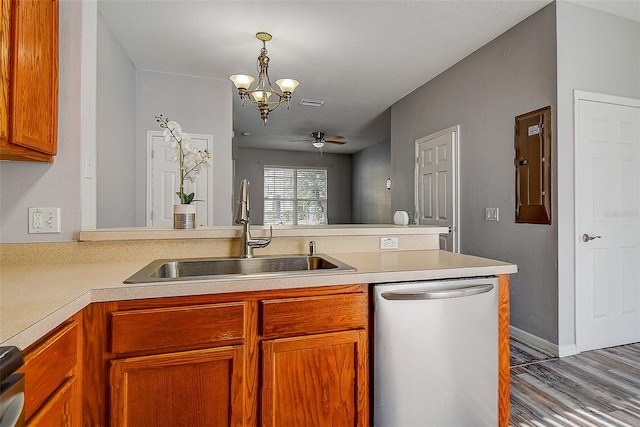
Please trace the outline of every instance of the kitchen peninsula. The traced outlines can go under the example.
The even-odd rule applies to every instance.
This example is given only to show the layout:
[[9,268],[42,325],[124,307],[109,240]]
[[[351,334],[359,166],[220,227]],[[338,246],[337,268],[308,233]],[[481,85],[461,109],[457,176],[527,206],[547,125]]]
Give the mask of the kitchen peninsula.
[[[253,353],[258,352],[276,365],[284,349],[296,345],[321,346],[308,338],[332,340],[331,346],[358,345],[360,359],[352,361],[359,373],[354,378],[360,382],[358,405],[347,417],[356,417],[363,426],[368,424],[368,379],[361,378],[368,370],[368,286],[377,283],[498,275],[500,279],[499,310],[501,425],[508,419],[508,275],[517,272],[516,266],[503,262],[438,250],[440,233],[448,232],[443,228],[420,226],[348,226],[274,228],[271,246],[256,251],[256,256],[308,253],[309,240],[315,240],[318,253],[328,255],[354,267],[355,271],[317,272],[301,275],[286,275],[138,284],[123,284],[125,280],[154,259],[235,256],[239,251],[238,227],[220,227],[192,231],[124,229],[81,233],[78,243],[2,244],[2,274],[0,284],[0,343],[25,349],[36,347],[74,319],[84,366],[78,371],[84,374],[82,416],[97,425],[107,422],[108,417],[128,416],[144,404],[126,399],[122,388],[145,363],[162,366],[175,360],[176,353],[188,360],[223,360],[230,366],[243,365],[243,376],[229,376],[231,394],[228,398],[233,414],[220,415],[240,424],[256,425],[260,400],[262,423],[267,418],[275,420],[282,409],[273,395],[258,396],[254,387],[240,384],[273,383],[275,374],[259,364]],[[153,331],[160,327],[199,323],[198,319],[218,319],[227,330],[211,333],[202,324],[187,334],[164,331],[159,335]],[[109,363],[111,367],[111,395],[108,390],[94,402],[88,401],[87,386],[104,387],[108,381],[104,371]],[[398,237],[398,250],[380,250],[380,237]],[[164,335],[181,342],[161,344]],[[191,337],[207,341],[207,345],[189,341]],[[269,232],[255,227],[256,237]],[[214,371],[222,368],[215,364],[210,366]],[[156,314],[162,323],[154,323]]]

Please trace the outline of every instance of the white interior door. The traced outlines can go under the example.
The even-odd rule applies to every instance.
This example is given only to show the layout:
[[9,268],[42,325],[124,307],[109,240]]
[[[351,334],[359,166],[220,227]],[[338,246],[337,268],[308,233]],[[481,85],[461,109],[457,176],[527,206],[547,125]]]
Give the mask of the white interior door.
[[440,236],[440,249],[459,253],[458,206],[458,164],[457,159],[459,132],[459,125],[416,140],[415,195],[415,216],[417,224],[433,225],[447,227],[452,231],[448,234]]
[[[152,227],[173,228],[173,205],[180,202],[176,195],[179,187],[179,178],[177,162],[173,160],[174,150],[169,147],[170,143],[166,142],[161,131],[147,131],[147,194],[146,225]],[[195,183],[185,182],[185,193],[195,192],[195,198],[202,201],[194,202],[197,209],[196,214],[196,226],[206,226],[213,225],[213,210],[211,204],[213,199],[212,172],[210,167],[203,167]],[[191,146],[195,149],[207,149],[213,156],[213,135],[185,134],[189,137]]]
[[639,101],[576,92],[576,159],[575,166],[576,200],[576,333],[578,352],[640,341],[640,229],[639,210],[640,188],[639,174],[640,166],[640,105]]

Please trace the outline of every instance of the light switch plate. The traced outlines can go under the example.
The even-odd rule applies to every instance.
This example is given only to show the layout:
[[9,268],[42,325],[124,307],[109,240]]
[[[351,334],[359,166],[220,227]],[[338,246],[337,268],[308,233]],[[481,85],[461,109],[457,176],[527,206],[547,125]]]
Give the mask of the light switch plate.
[[28,208],[28,220],[29,226],[28,233],[32,234],[51,233],[61,233],[60,208],[54,207],[49,207],[47,208]]
[[495,222],[499,221],[499,208],[486,208],[485,211],[485,220],[488,221],[495,221]]

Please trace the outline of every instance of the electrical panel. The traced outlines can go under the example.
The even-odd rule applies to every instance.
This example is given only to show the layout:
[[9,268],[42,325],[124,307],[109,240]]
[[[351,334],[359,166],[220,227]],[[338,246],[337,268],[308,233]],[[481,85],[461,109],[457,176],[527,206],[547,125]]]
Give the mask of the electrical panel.
[[551,150],[552,146],[551,139],[551,106],[543,108],[527,113],[515,117],[515,159],[516,223],[552,224],[552,217],[551,179],[552,173]]

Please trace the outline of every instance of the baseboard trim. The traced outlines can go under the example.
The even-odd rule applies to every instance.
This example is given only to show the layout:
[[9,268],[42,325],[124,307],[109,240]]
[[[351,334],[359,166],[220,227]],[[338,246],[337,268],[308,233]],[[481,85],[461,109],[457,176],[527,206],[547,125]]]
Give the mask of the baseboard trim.
[[571,345],[567,345],[559,346],[559,357],[563,357],[575,355],[579,353],[577,349],[577,345],[575,344],[569,344]]
[[[560,355],[563,355],[558,346],[558,345],[552,343],[537,336],[522,330],[513,326],[510,326],[510,335],[514,338],[519,340],[533,348],[549,354],[556,357]],[[561,350],[565,350],[564,348]]]

